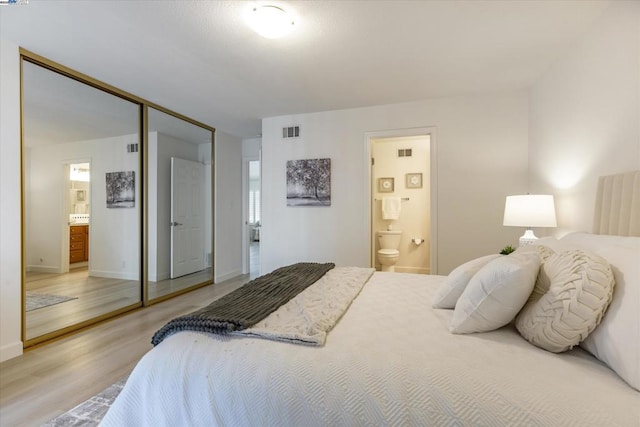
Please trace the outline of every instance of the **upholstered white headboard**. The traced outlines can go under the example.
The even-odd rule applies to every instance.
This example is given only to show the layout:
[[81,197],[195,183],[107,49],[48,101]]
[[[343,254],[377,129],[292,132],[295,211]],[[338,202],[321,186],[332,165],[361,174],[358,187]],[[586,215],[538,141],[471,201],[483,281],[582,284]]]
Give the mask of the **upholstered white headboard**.
[[640,170],[619,174],[599,177],[596,197],[593,230],[593,234],[601,234],[627,236],[640,236]]

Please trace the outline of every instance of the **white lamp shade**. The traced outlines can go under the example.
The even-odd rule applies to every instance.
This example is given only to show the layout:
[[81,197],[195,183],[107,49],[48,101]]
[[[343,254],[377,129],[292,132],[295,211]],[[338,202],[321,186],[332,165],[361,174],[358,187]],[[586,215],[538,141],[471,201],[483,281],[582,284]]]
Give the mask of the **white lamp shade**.
[[552,195],[517,195],[515,196],[507,196],[506,199],[503,223],[504,226],[543,227],[557,227],[555,211],[554,200]]

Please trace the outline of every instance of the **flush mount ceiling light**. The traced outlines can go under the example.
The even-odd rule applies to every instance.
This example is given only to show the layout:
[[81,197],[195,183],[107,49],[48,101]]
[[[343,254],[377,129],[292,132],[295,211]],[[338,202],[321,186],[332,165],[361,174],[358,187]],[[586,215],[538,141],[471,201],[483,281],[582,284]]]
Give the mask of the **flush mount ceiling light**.
[[294,27],[294,21],[291,15],[283,9],[277,6],[265,4],[254,6],[248,11],[247,20],[251,28],[263,37],[273,39],[282,37],[290,33]]

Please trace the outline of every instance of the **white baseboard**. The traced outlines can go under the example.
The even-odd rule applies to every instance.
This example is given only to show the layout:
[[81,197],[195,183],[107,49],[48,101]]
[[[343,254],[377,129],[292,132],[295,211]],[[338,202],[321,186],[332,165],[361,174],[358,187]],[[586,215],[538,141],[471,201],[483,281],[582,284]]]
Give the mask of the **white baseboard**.
[[89,276],[97,277],[110,278],[125,280],[140,280],[138,273],[123,272],[107,271],[93,270],[89,270]]
[[70,265],[69,269],[71,270],[81,268],[88,267],[89,264],[88,261],[82,261],[84,262],[79,262],[71,264]]
[[56,266],[31,265],[29,265],[25,268],[27,272],[51,273],[61,273],[60,268]]
[[19,356],[23,354],[23,341],[18,341],[13,343],[5,345],[0,348],[0,362]]
[[214,278],[214,283],[218,283],[227,280],[231,279],[238,276],[242,275],[241,270],[235,270],[233,271],[228,273],[217,275]]
[[170,273],[168,272],[164,272],[166,273],[162,273],[156,276],[150,274],[149,277],[149,281],[154,282],[158,282],[164,280],[166,280],[170,278]]

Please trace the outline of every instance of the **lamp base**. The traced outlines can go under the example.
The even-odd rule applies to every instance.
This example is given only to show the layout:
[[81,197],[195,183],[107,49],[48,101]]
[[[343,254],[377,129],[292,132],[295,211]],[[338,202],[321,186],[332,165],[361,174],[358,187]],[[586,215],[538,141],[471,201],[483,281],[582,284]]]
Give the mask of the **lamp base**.
[[538,239],[535,235],[531,229],[527,229],[523,235],[519,238],[519,246],[525,246],[530,245],[535,243]]

